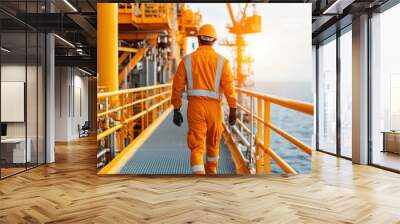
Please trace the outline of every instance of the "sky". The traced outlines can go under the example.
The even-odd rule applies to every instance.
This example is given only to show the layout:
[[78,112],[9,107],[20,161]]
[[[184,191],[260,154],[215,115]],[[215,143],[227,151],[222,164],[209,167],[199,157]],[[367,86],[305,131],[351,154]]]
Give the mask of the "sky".
[[[255,6],[256,13],[262,17],[262,29],[261,33],[245,35],[245,39],[249,45],[248,51],[254,60],[253,64],[253,68],[255,75],[255,81],[312,81],[312,52],[311,19],[311,4],[297,4],[260,3],[256,4],[253,3],[248,6],[247,14],[252,15]],[[186,6],[195,11],[200,11],[203,23],[210,23],[214,25],[217,31],[219,40],[226,38],[231,39],[235,36],[229,33],[226,27],[231,21],[225,3],[215,3],[211,4],[203,3],[191,3]],[[233,52],[230,48],[216,44],[215,48],[217,52],[223,55],[233,63]],[[189,41],[188,54],[193,49],[193,45],[197,48],[197,42],[194,37]],[[239,5],[243,8],[245,3],[237,4],[231,4],[236,16],[239,10]]]

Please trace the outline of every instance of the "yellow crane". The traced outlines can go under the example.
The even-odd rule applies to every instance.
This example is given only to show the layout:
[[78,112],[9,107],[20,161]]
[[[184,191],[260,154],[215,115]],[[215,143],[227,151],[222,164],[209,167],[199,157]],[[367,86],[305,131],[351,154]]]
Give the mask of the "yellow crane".
[[247,65],[249,69],[252,61],[251,57],[244,55],[246,44],[244,37],[244,35],[248,34],[257,33],[261,32],[261,16],[256,14],[255,9],[251,16],[247,16],[248,3],[246,3],[243,9],[239,14],[239,18],[235,18],[233,10],[231,4],[227,2],[226,6],[231,20],[231,25],[228,26],[229,32],[235,35],[235,39],[232,41],[226,40],[226,39],[221,42],[221,46],[222,45],[234,48],[236,53],[235,58],[235,77],[237,82],[237,86],[241,88],[246,86],[245,84],[250,72],[250,69],[244,70],[244,65]]

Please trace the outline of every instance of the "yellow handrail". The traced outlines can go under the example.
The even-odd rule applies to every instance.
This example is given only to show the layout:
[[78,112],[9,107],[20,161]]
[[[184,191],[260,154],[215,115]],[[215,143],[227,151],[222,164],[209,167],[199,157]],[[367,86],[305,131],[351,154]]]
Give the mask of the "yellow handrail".
[[158,94],[145,98],[134,101],[123,106],[120,106],[110,110],[98,113],[97,115],[98,119],[99,117],[103,117],[111,113],[114,113],[131,106],[133,106],[146,101],[159,97],[163,95],[169,94],[171,92],[166,91],[165,92]]
[[[260,122],[264,125],[268,126],[269,128],[273,130],[278,134],[285,138],[292,143],[298,147],[306,153],[310,155],[312,154],[312,148],[308,146],[299,140],[295,137],[289,134],[288,133],[269,122],[265,122],[263,119],[258,116],[254,114],[253,113],[253,118],[254,118]],[[250,113],[250,111],[243,106],[239,104],[237,104],[239,108],[246,112],[246,113]]]
[[[98,108],[100,109],[97,116],[102,125],[98,125],[99,129],[97,140],[101,142],[109,140],[107,137],[115,133],[117,137],[112,139],[119,141],[120,149],[123,149],[135,140],[136,133],[133,133],[134,128],[134,124],[141,124],[141,131],[145,130],[160,114],[157,112],[164,112],[170,109],[171,84],[159,85],[128,89],[111,92],[98,93]],[[239,109],[250,115],[250,124],[257,123],[257,132],[253,133],[254,128],[249,128],[245,125],[245,121],[238,119],[237,123],[245,132],[249,134],[251,141],[244,144],[248,147],[255,147],[255,166],[257,174],[270,174],[270,159],[271,157],[286,174],[295,174],[296,171],[270,147],[270,130],[274,131],[311,156],[312,152],[312,148],[291,135],[274,125],[270,121],[270,104],[272,103],[307,114],[313,114],[313,106],[307,103],[273,96],[252,91],[237,88],[237,92],[251,97],[257,99],[257,114],[253,113],[253,109],[249,109],[242,105],[238,104]],[[242,173],[249,172],[244,169],[242,164],[240,169]],[[110,127],[110,119],[113,119],[113,126]],[[235,133],[241,134],[236,127]],[[133,110],[135,106],[138,110]],[[140,123],[135,122],[140,119]],[[128,137],[129,141],[125,142]]]
[[[310,156],[312,153],[312,148],[295,137],[286,132],[270,122],[270,104],[272,103],[277,105],[313,116],[314,114],[314,107],[312,104],[291,99],[284,98],[271,95],[254,91],[241,88],[236,88],[237,93],[250,97],[251,103],[251,110],[238,103],[237,105],[238,109],[250,115],[247,123],[249,123],[251,128],[249,128],[245,125],[245,121],[243,121],[238,118],[237,123],[243,131],[247,133],[250,137],[250,142],[255,141],[255,166],[257,174],[270,174],[270,158],[272,158],[280,167],[285,173],[292,174],[297,172],[277,154],[270,146],[270,130],[272,130],[299,148]],[[252,108],[253,98],[257,98],[257,113],[254,113]],[[257,129],[256,133],[253,133],[252,125],[257,124]],[[244,144],[249,148],[253,147],[252,143],[245,142]],[[242,142],[244,138],[240,138]]]
[[[97,116],[98,119],[97,124],[98,130],[97,139],[101,147],[115,147],[116,151],[122,151],[135,140],[138,135],[142,132],[157,119],[157,117],[170,110],[170,101],[172,90],[171,91],[172,84],[168,83],[168,84],[157,85],[137,88],[127,89],[110,92],[97,93],[97,103],[98,107]],[[135,127],[136,125],[140,125],[138,133]],[[107,165],[109,161],[104,164]],[[137,123],[136,121],[140,119]]]
[[313,104],[285,98],[275,96],[258,92],[253,91],[251,90],[240,88],[236,88],[237,92],[246,94],[246,95],[255,97],[258,99],[260,99],[268,101],[271,103],[275,104],[294,110],[313,116],[314,114],[314,108]]
[[104,98],[108,96],[113,96],[130,93],[135,93],[142,92],[144,91],[157,89],[165,87],[172,87],[172,84],[170,83],[166,84],[164,84],[151,86],[141,87],[137,88],[127,89],[110,92],[105,92],[99,93],[97,94],[97,98],[100,99]]
[[[269,147],[268,148],[264,148],[264,143],[260,138],[253,135],[251,136],[257,140],[256,145],[256,147],[260,147],[261,148],[271,156],[273,160],[277,163],[280,168],[288,174],[296,174],[296,171],[279,156],[274,150]],[[243,129],[246,133],[251,134],[252,134],[250,129],[246,127],[246,126],[243,122],[238,119],[237,122]],[[257,168],[256,166],[256,170],[257,174],[262,174],[262,168],[261,170],[259,169],[263,166],[262,165],[260,160],[256,165],[259,167]],[[262,159],[261,155],[257,157],[260,159]]]

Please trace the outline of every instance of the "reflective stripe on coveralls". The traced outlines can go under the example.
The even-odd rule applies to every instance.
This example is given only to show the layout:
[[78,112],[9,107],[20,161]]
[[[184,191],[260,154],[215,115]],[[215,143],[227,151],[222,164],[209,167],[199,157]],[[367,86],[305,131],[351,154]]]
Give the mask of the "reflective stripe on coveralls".
[[215,162],[220,158],[218,157],[207,157],[206,160],[208,162]]
[[186,68],[188,87],[188,96],[202,96],[209,97],[213,99],[220,100],[221,96],[219,92],[220,82],[222,74],[222,70],[224,59],[223,57],[219,55],[216,74],[214,82],[214,91],[211,91],[203,89],[193,89],[192,67],[191,64],[191,55],[186,56]]
[[204,173],[205,168],[204,170],[204,165],[194,165],[196,166],[192,166],[191,169],[192,173],[197,173],[195,172],[203,171]]

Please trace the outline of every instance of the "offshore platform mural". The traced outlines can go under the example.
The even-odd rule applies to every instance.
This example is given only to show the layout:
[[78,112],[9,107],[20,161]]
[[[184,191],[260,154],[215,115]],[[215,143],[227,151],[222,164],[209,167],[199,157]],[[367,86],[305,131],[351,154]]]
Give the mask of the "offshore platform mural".
[[[186,115],[182,126],[178,128],[173,125],[171,100],[172,90],[172,80],[179,64],[186,56],[188,38],[197,36],[203,18],[207,12],[194,12],[184,3],[98,3],[98,73],[97,132],[98,149],[97,154],[97,170],[99,174],[169,175],[180,174],[192,174],[190,163],[191,154],[186,141],[187,129]],[[271,146],[271,132],[277,133],[297,148],[300,153],[309,158],[313,152],[310,146],[271,123],[271,103],[312,117],[314,112],[313,104],[269,95],[251,90],[254,84],[253,60],[246,49],[248,45],[245,40],[245,35],[261,33],[262,17],[256,13],[255,6],[252,14],[248,13],[250,4],[226,4],[226,10],[220,13],[228,13],[230,18],[229,32],[233,37],[218,40],[218,44],[231,48],[234,53],[232,68],[235,81],[235,90],[238,97],[236,125],[230,126],[224,117],[222,128],[223,139],[219,145],[217,174],[256,174],[260,175],[281,174],[295,174],[300,172],[291,161],[287,161],[284,155],[277,153]],[[186,103],[182,108],[182,113],[186,114]],[[207,153],[204,153],[204,161],[207,161]],[[228,109],[224,102],[223,111]],[[207,147],[206,141],[203,147]]]

